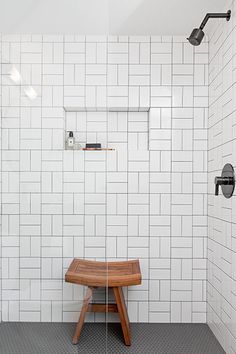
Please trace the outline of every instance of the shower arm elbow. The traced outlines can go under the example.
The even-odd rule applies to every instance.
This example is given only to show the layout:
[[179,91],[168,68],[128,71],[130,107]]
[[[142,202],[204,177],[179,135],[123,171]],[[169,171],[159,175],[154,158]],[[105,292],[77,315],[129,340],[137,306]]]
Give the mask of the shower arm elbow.
[[203,29],[211,16],[211,14],[209,13],[207,13],[202,22],[199,28],[202,30],[203,30]]
[[227,21],[229,21],[231,16],[231,12],[230,10],[225,13],[207,13],[202,22],[199,28],[200,28],[202,31],[209,19],[210,18],[226,18]]

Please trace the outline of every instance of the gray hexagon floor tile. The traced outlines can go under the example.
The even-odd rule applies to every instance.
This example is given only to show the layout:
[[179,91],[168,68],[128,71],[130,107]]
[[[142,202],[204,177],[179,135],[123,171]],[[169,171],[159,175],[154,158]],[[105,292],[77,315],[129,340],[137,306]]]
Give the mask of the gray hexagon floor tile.
[[224,354],[224,351],[207,325],[203,324],[131,324],[132,334],[132,343],[131,347],[126,347],[123,342],[120,324],[116,323],[107,325],[99,323],[88,323],[84,325],[80,340],[78,345],[72,345],[71,340],[75,325],[70,323],[0,323],[0,354],[72,354],[76,353],[87,354],[120,354],[124,353],[137,354]]

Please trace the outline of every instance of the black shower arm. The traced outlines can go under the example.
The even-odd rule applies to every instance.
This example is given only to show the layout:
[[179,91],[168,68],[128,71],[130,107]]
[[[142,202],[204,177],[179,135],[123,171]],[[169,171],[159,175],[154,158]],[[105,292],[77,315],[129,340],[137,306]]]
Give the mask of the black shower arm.
[[226,18],[227,21],[229,21],[231,15],[231,11],[229,10],[228,12],[224,13],[207,13],[201,24],[199,28],[202,30],[205,26],[207,22],[209,19],[210,18]]

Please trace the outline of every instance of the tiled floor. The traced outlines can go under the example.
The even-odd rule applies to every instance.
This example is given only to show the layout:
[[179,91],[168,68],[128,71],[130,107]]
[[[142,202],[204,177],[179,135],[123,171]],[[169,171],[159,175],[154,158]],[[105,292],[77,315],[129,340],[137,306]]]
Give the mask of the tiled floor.
[[153,354],[221,354],[225,353],[206,324],[132,324],[132,346],[128,347],[124,346],[119,324],[109,324],[106,328],[105,324],[85,324],[78,346],[71,345],[71,339],[74,329],[74,325],[70,323],[2,323],[0,326],[0,354],[71,354],[75,353],[92,354],[118,353]]

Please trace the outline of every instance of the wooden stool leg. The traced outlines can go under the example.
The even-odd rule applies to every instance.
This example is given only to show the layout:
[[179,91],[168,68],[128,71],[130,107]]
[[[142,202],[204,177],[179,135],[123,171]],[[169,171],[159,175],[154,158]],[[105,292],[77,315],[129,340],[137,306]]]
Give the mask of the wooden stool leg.
[[83,304],[78,322],[76,326],[76,329],[72,340],[73,344],[77,344],[79,339],[84,322],[86,313],[88,309],[89,303],[92,297],[93,289],[88,287],[85,297],[83,301]]
[[130,344],[131,346],[131,341],[130,328],[128,315],[124,298],[123,292],[121,287],[113,287],[113,290],[119,314],[120,320],[124,338],[125,345],[129,346]]

